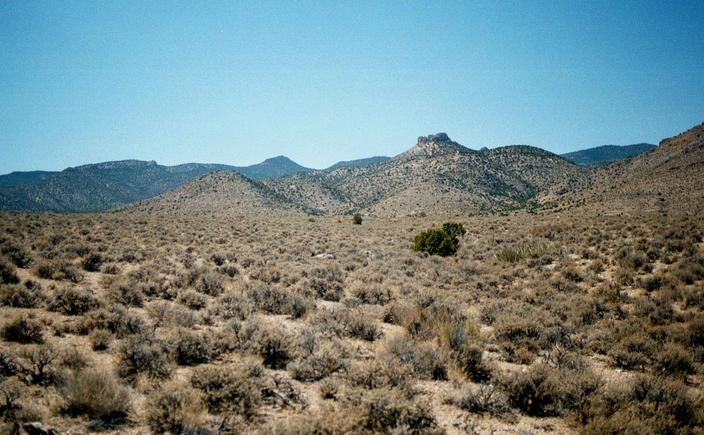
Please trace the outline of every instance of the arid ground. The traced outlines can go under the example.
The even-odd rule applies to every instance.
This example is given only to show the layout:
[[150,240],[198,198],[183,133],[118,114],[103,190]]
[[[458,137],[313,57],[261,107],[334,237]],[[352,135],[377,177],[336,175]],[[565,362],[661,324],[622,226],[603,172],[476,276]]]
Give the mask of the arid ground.
[[[114,213],[75,215],[4,213],[0,227],[2,254],[0,384],[4,432],[29,421],[41,429],[63,432],[282,433],[699,433],[702,429],[702,364],[704,360],[704,223],[699,215],[658,211],[637,212],[579,207],[561,210],[388,219],[366,217],[359,226],[348,216],[244,216],[219,214],[185,217],[169,214]],[[410,249],[415,233],[448,221],[460,222],[467,231],[455,256],[430,256]]]

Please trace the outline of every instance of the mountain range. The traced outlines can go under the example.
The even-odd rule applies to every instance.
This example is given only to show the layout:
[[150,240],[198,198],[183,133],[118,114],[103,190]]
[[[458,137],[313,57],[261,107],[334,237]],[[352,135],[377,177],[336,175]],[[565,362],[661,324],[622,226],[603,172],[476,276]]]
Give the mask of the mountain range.
[[583,166],[603,166],[615,161],[631,158],[655,149],[656,145],[645,143],[626,145],[621,146],[617,145],[605,145],[578,151],[562,154],[562,156],[576,164]]
[[[179,202],[186,208],[228,209],[233,205],[246,209],[251,205],[324,214],[346,213],[362,209],[377,215],[410,215],[431,211],[460,209],[473,212],[487,212],[532,206],[588,185],[593,170],[577,165],[593,166],[608,159],[631,157],[637,152],[646,152],[652,147],[637,145],[614,151],[612,146],[595,148],[562,156],[531,146],[517,145],[475,151],[454,142],[444,133],[420,137],[414,146],[394,157],[382,156],[339,162],[321,171],[304,167],[283,156],[274,157],[258,164],[242,167],[219,164],[190,163],[174,166],[162,166],[153,161],[128,160],[85,165],[57,172],[45,171],[17,172],[0,176],[0,210],[16,210],[70,212],[88,212],[112,209],[134,203],[144,210],[172,210]],[[250,194],[239,197],[244,190]]]

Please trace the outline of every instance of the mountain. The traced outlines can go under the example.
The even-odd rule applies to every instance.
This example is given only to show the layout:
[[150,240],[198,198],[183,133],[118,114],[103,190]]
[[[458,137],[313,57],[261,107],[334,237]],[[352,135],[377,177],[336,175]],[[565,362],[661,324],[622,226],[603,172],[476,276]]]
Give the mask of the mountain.
[[59,212],[88,212],[104,210],[155,196],[179,186],[192,179],[216,171],[235,171],[255,180],[279,177],[299,172],[307,172],[313,170],[299,165],[284,156],[279,156],[255,165],[240,167],[218,164],[191,163],[173,166],[162,166],[153,161],[124,160],[85,165],[66,169],[60,172],[46,172],[16,173],[0,176],[0,210],[54,211]]
[[18,186],[36,183],[51,176],[56,174],[58,172],[50,171],[17,171],[4,175],[0,175],[0,187],[7,187]]
[[234,167],[233,170],[253,180],[261,180],[265,179],[278,178],[296,173],[303,173],[316,171],[314,169],[308,168],[300,165],[285,156],[278,156],[276,157],[267,159],[261,163],[243,167]]
[[656,149],[628,160],[618,161],[594,171],[589,189],[567,199],[570,204],[586,204],[591,207],[601,208],[605,214],[621,213],[627,211],[639,214],[651,209],[665,213],[669,210],[679,210],[687,213],[701,211],[704,206],[704,123],[671,138],[663,139]]
[[276,211],[276,212],[301,213],[287,199],[280,196],[261,183],[250,179],[236,172],[230,171],[217,171],[196,178],[174,189],[152,198],[122,207],[121,211],[152,213],[175,213],[186,216],[190,213],[212,213],[223,212],[240,215]]
[[389,160],[368,166],[333,168],[308,174],[297,174],[263,183],[294,202],[322,213],[344,213],[363,209],[369,214],[382,216],[455,211],[484,212],[521,207],[540,201],[543,196],[558,195],[583,185],[588,179],[586,170],[553,153],[529,146],[512,146],[483,151],[474,151],[454,142],[444,133],[421,137],[413,147]]
[[376,164],[385,162],[391,159],[390,157],[382,156],[376,156],[372,157],[347,161],[340,161],[331,166],[326,169],[329,170],[333,170],[341,168],[347,168],[362,167]]
[[606,145],[577,151],[564,154],[562,156],[576,164],[583,166],[588,166],[592,167],[605,165],[618,160],[631,158],[650,151],[656,148],[656,145],[644,143],[639,144],[625,145],[621,146],[617,145]]

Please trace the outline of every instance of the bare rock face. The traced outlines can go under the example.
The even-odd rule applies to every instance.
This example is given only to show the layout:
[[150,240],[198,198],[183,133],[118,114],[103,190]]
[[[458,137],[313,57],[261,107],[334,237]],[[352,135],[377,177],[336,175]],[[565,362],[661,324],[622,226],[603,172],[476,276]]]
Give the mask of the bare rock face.
[[443,155],[461,153],[472,153],[473,151],[451,140],[446,133],[438,133],[425,136],[420,136],[417,141],[416,145],[402,154],[398,155],[395,159],[399,160],[420,159]]
[[437,143],[448,142],[452,142],[447,133],[442,133],[433,134],[426,136],[420,136],[418,139],[418,144],[430,143],[433,142]]

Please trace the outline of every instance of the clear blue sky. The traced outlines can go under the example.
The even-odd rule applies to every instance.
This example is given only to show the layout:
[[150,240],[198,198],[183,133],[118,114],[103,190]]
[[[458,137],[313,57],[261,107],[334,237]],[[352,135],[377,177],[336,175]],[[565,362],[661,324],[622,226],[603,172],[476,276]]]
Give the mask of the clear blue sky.
[[0,0],[0,174],[15,170],[58,169],[90,162],[134,158],[172,164],[195,161],[248,165],[282,153],[307,166],[324,167],[338,160],[399,153],[414,144],[417,136],[442,131],[471,148],[523,143],[563,152],[596,145],[656,142],[704,121],[704,1],[495,1],[483,2],[347,1],[313,2],[281,1],[26,1]]

